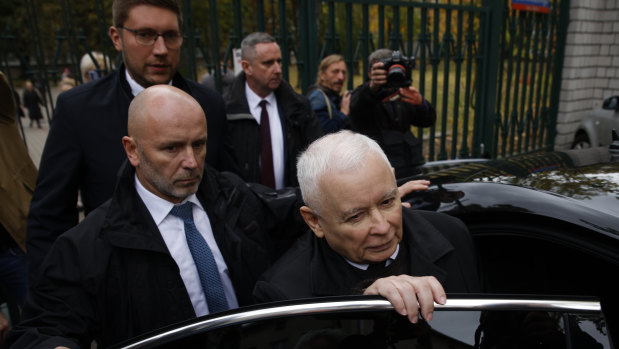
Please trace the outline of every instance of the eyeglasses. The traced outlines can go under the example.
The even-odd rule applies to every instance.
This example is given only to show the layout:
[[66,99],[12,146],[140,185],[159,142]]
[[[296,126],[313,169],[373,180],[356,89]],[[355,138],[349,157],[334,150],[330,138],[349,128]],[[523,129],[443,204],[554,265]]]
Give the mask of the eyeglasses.
[[176,49],[181,46],[183,41],[183,37],[181,33],[176,31],[171,31],[160,34],[153,30],[152,29],[136,30],[121,26],[117,28],[123,29],[129,31],[134,34],[137,43],[146,46],[150,46],[154,45],[157,40],[159,36],[163,37],[165,44],[168,49]]

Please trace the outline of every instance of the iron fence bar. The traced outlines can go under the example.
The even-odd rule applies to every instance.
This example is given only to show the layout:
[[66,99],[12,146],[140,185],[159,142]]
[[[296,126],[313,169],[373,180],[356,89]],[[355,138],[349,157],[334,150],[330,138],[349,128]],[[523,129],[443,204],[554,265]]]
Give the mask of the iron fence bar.
[[362,31],[363,35],[362,56],[362,70],[361,74],[363,78],[362,80],[365,81],[370,67],[369,66],[368,57],[370,53],[369,47],[372,42],[371,35],[369,29],[369,4],[364,4],[362,8]]
[[[462,37],[463,33],[463,18],[464,14],[463,11],[458,11],[457,22],[457,33],[455,53],[454,59],[456,72],[455,73],[454,94],[453,103],[452,126],[451,158],[456,158],[457,154],[458,133],[459,117],[461,72],[462,64],[464,58]],[[462,0],[459,1],[462,5]]]
[[[12,77],[11,71],[8,58],[8,50],[5,46],[5,37],[3,36],[0,41],[0,52],[2,52],[2,59],[6,68],[6,75],[11,91],[15,93],[19,99],[21,98],[17,92],[16,92]],[[16,117],[19,129],[22,136],[22,139],[27,151],[28,151],[28,147],[25,133],[23,127],[22,121],[18,110]],[[17,107],[17,101],[15,101],[16,105]]]
[[[226,72],[228,71],[228,66],[230,65],[234,65],[234,59],[232,52],[237,40],[233,28],[229,30],[228,38],[228,42],[224,51],[224,54],[222,58],[223,66],[223,71]],[[201,43],[200,42],[200,46],[203,50],[203,47]]]
[[[214,66],[209,57],[209,55],[201,40],[201,33],[200,31],[197,27],[194,31],[194,36],[196,44],[197,50],[201,53],[205,63],[204,64],[207,70],[208,75],[209,74],[213,74]],[[217,79],[215,79],[215,85],[217,90],[220,91],[217,87]],[[228,50],[228,47],[225,49]]]
[[478,137],[473,145],[473,151],[476,156],[488,157],[496,150],[493,141],[493,133],[495,122],[495,109],[496,101],[494,97],[496,94],[496,77],[498,73],[498,59],[493,59],[499,50],[499,39],[497,35],[492,35],[495,28],[500,28],[502,21],[502,3],[492,0],[485,0],[482,2],[485,6],[486,12],[482,14],[480,26],[481,28],[480,36],[484,45],[480,46],[478,58],[478,67],[483,67],[483,69],[478,69],[482,78],[478,83],[479,88],[477,98],[479,102],[476,113],[476,119],[479,130]]
[[[556,125],[556,121],[557,117],[561,82],[564,59],[565,44],[567,36],[567,32],[569,20],[570,0],[563,0],[560,2],[559,17],[559,23],[555,26],[556,34],[556,50],[552,83],[550,90],[549,113],[549,119],[550,125]],[[546,148],[552,149],[556,134],[556,127],[548,127],[548,133],[547,144]],[[556,13],[556,3],[555,1],[555,15]]]
[[[52,65],[50,71],[52,74],[52,78],[54,81],[57,80],[56,74],[57,72],[58,61],[60,60],[60,55],[62,52],[63,41],[68,40],[68,36],[63,34],[63,30],[59,27],[57,30],[56,38],[57,42],[56,49],[53,60],[52,61]],[[79,81],[81,80],[77,80],[75,81]]]
[[[298,76],[298,81],[302,81],[301,88],[304,95],[312,80],[312,74],[315,78],[315,71],[318,57],[315,53],[318,46],[318,33],[311,33],[312,30],[316,30],[317,26],[317,17],[313,14],[317,15],[320,4],[315,8],[315,2],[301,1],[298,10],[298,15],[300,19],[298,34],[300,41],[299,52],[295,52],[296,61]],[[291,46],[293,42],[292,36],[290,36]],[[292,50],[295,50],[294,44]]]
[[[335,35],[336,31],[335,26],[335,3],[331,0],[328,4],[328,30],[325,36],[325,42],[329,44],[329,52],[335,52]],[[324,56],[319,57],[323,58]]]
[[415,8],[411,6],[407,8],[407,36],[406,55],[409,56],[413,56],[413,52],[414,46],[413,47],[414,20],[414,12]]
[[101,52],[104,57],[104,63],[103,72],[107,74],[112,70],[111,63],[111,56],[109,48],[108,40],[107,35],[108,29],[106,25],[106,18],[104,4],[104,0],[95,0],[95,9],[97,16],[98,33],[101,47]]
[[[309,13],[308,30],[309,43],[311,44],[306,47],[309,49],[307,55],[302,55],[302,57],[306,57],[304,61],[305,65],[303,70],[309,73],[305,76],[305,81],[311,81],[317,75],[317,71],[319,62],[318,57],[313,53],[318,41],[318,8],[316,2],[312,0],[308,0],[307,3],[307,13]],[[304,17],[302,13],[300,17]],[[305,90],[304,93],[308,91]]]
[[241,0],[233,0],[233,30],[234,34],[230,36],[230,42],[232,46],[236,48],[240,47],[240,43],[243,37],[243,27],[242,8],[242,4]]
[[[299,51],[304,62],[309,64],[304,64],[301,66],[297,65],[298,76],[303,78],[303,81],[310,81],[311,68],[317,60],[316,56],[313,52],[318,46],[317,33],[313,33],[313,36],[310,32],[316,28],[317,14],[316,10],[312,11],[311,10],[313,4],[317,3],[316,8],[321,9],[320,1],[309,0],[301,0],[299,3],[298,13],[299,23],[299,32],[298,32],[300,44]],[[307,90],[301,91],[305,94]]]
[[[68,49],[68,53],[72,69],[78,76],[76,80],[77,83],[83,83],[82,79],[81,74],[77,73],[80,71],[79,67],[77,49],[77,39],[73,20],[72,9],[70,0],[62,0],[61,3],[64,22],[65,30],[67,41]],[[57,72],[57,62],[53,62],[53,70],[52,74],[55,79],[55,75]]]
[[[274,0],[270,0],[270,4],[271,14],[269,22],[271,23],[272,31],[274,34],[277,30],[276,29],[276,20],[275,22],[276,14]],[[282,16],[286,17],[286,13],[283,13]],[[280,3],[284,1],[285,0],[279,0]],[[285,37],[287,36],[282,36]]]
[[[16,37],[12,34],[12,32],[8,26],[6,28],[6,33],[3,37],[3,39],[9,43],[11,47],[13,52],[17,57],[20,63],[24,65],[24,66],[27,72],[28,71],[32,70],[27,59],[24,57],[22,53],[17,47],[15,43],[15,41]],[[8,72],[10,68],[8,60],[8,55],[7,57],[7,61],[6,66]],[[5,51],[3,49],[3,52],[7,52],[9,50]]]
[[474,19],[473,13],[471,12],[468,19],[468,31],[466,41],[467,50],[466,54],[468,58],[467,60],[466,75],[467,77],[466,82],[464,104],[465,102],[464,110],[462,144],[460,150],[460,158],[470,158],[468,142],[468,132],[470,113],[471,95],[471,91],[474,85],[472,84],[473,68],[473,63],[475,55],[474,50],[476,39],[473,29]]
[[31,30],[34,35],[35,39],[34,38],[33,43],[35,54],[35,58],[39,69],[30,71],[28,75],[37,77],[39,82],[44,89],[43,93],[46,98],[44,98],[46,115],[49,124],[51,124],[50,112],[48,106],[48,100],[53,114],[54,108],[54,102],[52,99],[51,92],[49,84],[41,39],[40,31],[38,25],[36,11],[34,3],[34,0],[25,0],[28,20]]
[[353,74],[354,68],[352,59],[353,53],[353,6],[350,2],[345,5],[346,13],[346,55],[345,53],[347,69],[348,72],[347,77],[349,89],[352,89],[353,83]]
[[[504,129],[502,132],[502,149],[501,156],[505,157],[508,142],[509,132],[513,132],[513,126],[510,120],[510,107],[511,97],[510,95],[512,84],[514,60],[514,46],[515,40],[514,40],[517,27],[517,22],[507,15],[507,22],[505,26],[509,34],[510,34],[509,47],[506,52],[507,56],[506,57],[508,61],[507,74],[507,78],[505,88],[505,93],[504,122],[503,120]],[[504,33],[504,42],[508,36]]]
[[384,28],[385,24],[384,11],[384,4],[383,6],[382,4],[378,6],[378,47],[381,48],[385,48]]
[[[282,77],[289,82],[290,49],[288,49],[289,45],[288,40],[286,20],[286,1],[280,0],[279,3],[279,31],[281,36],[280,45],[281,50],[282,54]],[[306,80],[303,86],[307,86],[307,82]]]
[[[221,63],[219,48],[220,47],[219,36],[219,22],[217,12],[217,4],[216,0],[209,0],[209,9],[211,20],[209,21],[210,27],[210,37],[211,47],[212,61],[215,67],[214,71],[215,81],[215,85],[218,91],[222,91],[222,86]],[[200,36],[195,39],[200,43]]]
[[392,6],[392,28],[388,29],[388,48],[394,50],[398,50],[400,45],[399,46],[400,41],[398,39],[399,29],[400,25],[399,16],[399,6]]
[[418,44],[416,50],[415,55],[420,62],[419,67],[419,91],[425,96],[425,87],[426,83],[425,78],[427,62],[427,51],[429,50],[430,40],[430,36],[428,32],[428,20],[427,22],[428,14],[427,16],[428,8],[421,8],[421,15],[420,32],[418,36]]
[[258,31],[263,32],[266,30],[264,15],[264,1],[262,0],[257,0],[256,3],[256,10]]
[[[302,70],[305,63],[296,48],[294,44],[292,33],[288,33],[287,38],[287,42],[290,48],[288,52],[296,57],[296,64],[297,68]],[[306,79],[300,76],[298,76],[297,86],[299,84],[303,94],[305,94],[310,84],[312,79]]]
[[[433,43],[430,47],[430,62],[432,69],[431,103],[436,106],[438,99],[437,94],[438,85],[437,83],[438,77],[438,66],[440,63],[440,59],[439,22],[440,16],[439,9],[433,9],[433,15],[434,19],[433,24],[434,26],[432,36]],[[429,158],[434,161],[435,157],[435,138],[436,126],[435,124],[430,127],[430,133],[429,142],[430,146],[429,153]]]
[[528,135],[526,129],[528,114],[526,110],[527,92],[527,87],[529,84],[530,49],[531,45],[532,21],[530,12],[527,12],[525,18],[525,42],[524,57],[522,57],[524,68],[523,76],[521,82],[521,92],[520,109],[521,117],[519,125],[519,132],[520,136],[518,139],[518,153],[522,153],[524,144],[524,151],[527,151],[526,147]]
[[[474,85],[475,93],[474,97],[475,101],[475,111],[473,119],[473,126],[474,124],[471,148],[473,157],[480,157],[485,151],[485,146],[483,143],[483,133],[482,129],[483,125],[482,118],[486,115],[480,110],[483,108],[482,95],[486,92],[484,89],[484,81],[485,75],[482,69],[476,69],[475,76],[475,83]],[[475,53],[475,61],[476,67],[481,67],[483,50],[483,44],[486,43],[487,22],[489,21],[488,14],[480,15],[480,25],[477,45],[479,44]]]
[[[537,148],[543,148],[544,132],[546,128],[545,120],[547,97],[544,93],[547,83],[549,75],[549,63],[551,55],[549,53],[547,58],[542,59],[540,66],[540,74],[541,78],[538,81],[537,102],[536,104],[537,108],[536,112],[538,116],[538,121],[540,125],[539,144],[537,144]],[[541,51],[546,55],[547,45],[546,47],[549,30],[549,21],[551,21],[551,14],[542,23],[542,47]],[[547,46],[551,48],[551,45]]]
[[[414,30],[415,16],[414,18],[415,7],[411,6],[407,8],[407,36],[406,55],[416,59],[414,52],[415,49],[414,44]],[[419,158],[422,159],[422,162],[426,162],[423,155],[424,147],[424,142],[422,141],[419,145]],[[417,126],[416,130],[416,137],[421,140],[423,140],[423,128]],[[423,96],[423,92],[420,88],[418,83],[413,83],[418,86],[419,93]]]
[[499,146],[503,145],[502,137],[504,128],[503,123],[502,116],[500,112],[502,104],[503,88],[504,66],[503,53],[505,49],[505,40],[506,38],[504,34],[506,25],[506,20],[507,18],[505,6],[503,6],[501,25],[501,31],[504,35],[501,35],[500,49],[498,55],[499,62],[498,69],[498,74],[496,100],[495,125],[493,143],[496,147],[493,147],[491,157],[494,158],[499,154]]
[[524,21],[523,17],[525,16],[524,12],[519,11],[517,15],[518,21],[518,37],[516,63],[515,84],[513,101],[512,120],[512,131],[510,152],[512,155],[517,153],[517,147],[516,136],[519,140],[521,136],[519,132],[520,126],[520,119],[519,117],[520,113],[518,109],[519,93],[520,89],[518,88],[518,84],[521,78],[521,67],[523,50],[524,34]]
[[183,47],[185,52],[183,61],[185,62],[186,71],[184,73],[185,77],[190,78],[188,79],[196,80],[196,75],[195,59],[191,59],[195,56],[195,39],[191,14],[191,0],[182,0],[183,29],[182,30],[184,34],[184,43]]
[[446,160],[447,158],[446,144],[447,132],[447,120],[449,105],[449,83],[451,40],[451,10],[447,9],[445,12],[445,28],[439,52],[439,57],[442,56],[444,65],[443,68],[443,85],[441,130],[440,149],[437,160]]
[[538,137],[533,142],[535,148],[541,148],[544,137],[543,138],[544,130],[544,125],[542,121],[542,104],[546,104],[546,100],[542,100],[542,87],[544,83],[544,77],[546,73],[545,67],[547,59],[550,55],[546,53],[546,42],[545,38],[548,33],[548,22],[549,16],[543,16],[540,22],[540,37],[542,57],[540,58],[539,69],[539,78],[536,85],[537,89],[535,103],[535,115],[537,115],[536,122],[536,127],[538,127]]
[[527,132],[530,132],[527,143],[527,151],[530,143],[531,149],[535,150],[535,145],[537,128],[535,124],[538,116],[534,112],[533,102],[535,95],[536,77],[537,67],[539,60],[539,52],[538,48],[540,31],[538,27],[541,21],[541,17],[539,13],[535,13],[533,17],[534,38],[533,47],[533,63],[531,67],[531,80],[529,86],[528,110],[527,112],[530,116],[527,120]]

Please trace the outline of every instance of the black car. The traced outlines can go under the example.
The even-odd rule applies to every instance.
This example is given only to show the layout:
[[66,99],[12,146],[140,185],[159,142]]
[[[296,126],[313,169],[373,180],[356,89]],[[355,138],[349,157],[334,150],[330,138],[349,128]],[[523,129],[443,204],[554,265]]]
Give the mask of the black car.
[[[468,227],[475,241],[489,294],[471,296],[449,295],[447,306],[438,306],[433,321],[413,325],[394,312],[388,302],[370,297],[327,298],[268,304],[213,315],[185,323],[135,340],[126,348],[175,347],[235,348],[550,348],[613,348],[612,338],[619,338],[619,288],[615,279],[619,274],[619,162],[609,162],[608,149],[591,149],[584,152],[574,151],[531,154],[504,160],[466,160],[427,164],[418,178],[429,178],[433,184],[429,190],[413,193],[404,199],[415,209],[433,210],[459,217]],[[298,344],[317,334],[316,345]],[[335,336],[322,339],[321,334]]]
[[317,348],[323,349],[406,348],[458,349],[471,348],[612,348],[599,302],[595,299],[581,298],[565,298],[497,297],[477,298],[469,296],[451,296],[445,305],[436,307],[433,320],[429,322],[421,320],[416,324],[410,323],[407,318],[396,313],[389,302],[380,298],[368,296],[352,296],[348,297],[330,297],[272,303],[238,309],[208,316],[171,327],[118,346],[125,349],[142,348],[292,348],[296,349]]
[[[604,149],[591,149],[586,153],[573,151],[527,155],[504,161],[476,162],[427,172],[425,176],[438,183],[425,192],[416,192],[407,198],[414,208],[434,210],[458,217],[465,222],[474,238],[487,281],[487,291],[494,293],[512,293],[546,295],[587,295],[599,297],[614,337],[619,339],[619,287],[615,279],[619,274],[619,162],[604,162],[586,166],[574,165],[589,162],[587,158],[597,161],[599,154],[604,154]],[[454,183],[466,176],[466,183]]]

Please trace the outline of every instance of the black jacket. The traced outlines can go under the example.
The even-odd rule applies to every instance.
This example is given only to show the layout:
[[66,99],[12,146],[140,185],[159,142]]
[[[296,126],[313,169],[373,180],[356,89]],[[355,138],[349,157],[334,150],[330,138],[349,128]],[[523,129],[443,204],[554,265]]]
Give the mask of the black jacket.
[[[277,101],[284,139],[284,162],[285,166],[284,187],[298,186],[296,175],[296,160],[298,155],[312,142],[323,135],[321,124],[310,107],[308,100],[294,91],[288,82],[282,80],[280,86],[274,91]],[[259,183],[261,176],[259,163],[260,151],[260,126],[250,113],[245,91],[246,76],[242,71],[234,80],[230,89],[230,93],[225,96],[228,119],[228,136],[234,149],[240,175],[245,181]]]
[[[404,208],[403,213],[403,237],[402,244],[406,244],[408,253],[408,268],[411,276],[435,276],[447,292],[481,292],[481,286],[476,255],[470,234],[464,225],[460,220],[444,214],[428,211],[416,211]],[[312,233],[307,233],[263,275],[257,283],[253,293],[257,301],[261,302],[326,296],[349,295],[361,292],[359,285],[366,281],[360,277],[358,271],[328,246],[325,239],[319,239]]]
[[398,179],[416,174],[416,167],[424,163],[421,152],[421,140],[417,139],[411,131],[411,126],[429,127],[435,124],[436,114],[434,107],[424,98],[422,106],[414,106],[400,100],[390,101],[382,101],[388,96],[394,92],[386,89],[379,89],[376,94],[370,89],[367,82],[354,90],[351,96],[349,116],[352,130],[368,136],[378,142],[387,156],[391,164],[396,169],[395,174]]
[[[31,289],[24,307],[22,321],[10,334],[8,340],[15,348],[41,347],[50,348],[60,345],[89,348],[91,340],[95,339],[101,348],[157,328],[196,317],[176,263],[170,254],[156,225],[134,187],[134,168],[125,163],[113,198],[86,217],[79,225],[59,237],[45,260],[40,278]],[[258,277],[271,263],[275,255],[272,250],[272,242],[279,237],[276,232],[287,232],[292,239],[296,233],[291,223],[275,216],[274,211],[281,217],[297,217],[296,192],[279,191],[280,197],[267,192],[268,202],[263,201],[233,173],[222,174],[207,168],[202,182],[196,194],[208,214],[216,241],[227,264],[240,306],[251,304],[253,286]],[[286,231],[276,229],[283,226],[289,227]]]
[[307,97],[311,106],[321,123],[325,133],[332,133],[349,127],[349,121],[348,116],[340,111],[342,96],[337,92],[325,87],[317,85],[309,86]]
[[[121,139],[127,134],[127,118],[129,105],[133,97],[125,76],[125,69],[122,65],[117,72],[62,93],[58,98],[53,121],[41,159],[37,181],[30,208],[27,226],[27,246],[29,262],[29,272],[31,281],[46,254],[57,237],[78,223],[78,212],[77,208],[78,190],[86,215],[112,196],[119,168],[126,158]],[[231,166],[231,149],[225,146],[224,137],[227,131],[224,102],[219,94],[196,83],[183,78],[177,73],[173,79],[173,84],[193,96],[205,110],[208,126],[208,133],[206,163],[223,171]]]

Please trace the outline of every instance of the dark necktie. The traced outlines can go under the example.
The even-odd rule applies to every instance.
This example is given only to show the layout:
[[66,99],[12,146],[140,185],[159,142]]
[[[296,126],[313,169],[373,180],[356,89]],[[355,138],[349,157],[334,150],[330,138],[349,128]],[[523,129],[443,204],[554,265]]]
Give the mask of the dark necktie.
[[371,263],[369,264],[367,270],[370,271],[379,271],[385,268],[386,268],[386,261],[383,262],[373,263]]
[[262,107],[260,120],[261,142],[261,183],[272,188],[275,188],[275,182],[273,164],[273,160],[270,131],[269,116],[266,108],[267,100],[263,100],[258,104]]
[[214,257],[210,248],[196,227],[193,219],[192,206],[192,202],[186,202],[181,205],[175,205],[169,213],[180,218],[183,220],[187,243],[197,268],[202,287],[205,294],[210,313],[224,311],[229,309],[221,280]]

